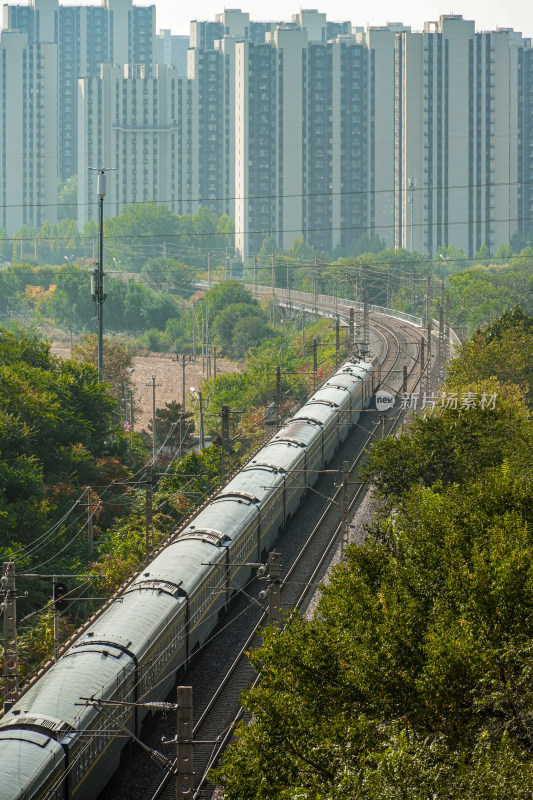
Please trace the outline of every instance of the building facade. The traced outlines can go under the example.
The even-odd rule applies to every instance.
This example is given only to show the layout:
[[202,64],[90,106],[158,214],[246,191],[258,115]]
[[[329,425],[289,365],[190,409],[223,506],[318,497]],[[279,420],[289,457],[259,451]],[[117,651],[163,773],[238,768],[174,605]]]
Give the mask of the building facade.
[[101,72],[97,78],[87,78],[79,80],[78,123],[80,134],[80,147],[78,201],[78,224],[81,229],[89,219],[95,218],[96,200],[97,168],[102,165],[112,168],[107,177],[104,209],[106,217],[118,216],[126,204],[141,202],[165,202],[174,212],[178,212],[180,185],[180,142],[181,122],[179,118],[180,92],[178,73],[174,66],[156,65],[149,76],[142,65],[101,65]]
[[449,14],[435,23],[427,23],[423,33],[398,33],[395,45],[395,246],[432,254],[440,247],[453,244],[472,256],[484,243],[492,253],[501,243],[509,241],[522,222],[519,201],[524,180],[524,166],[519,152],[524,135],[524,98],[520,89],[522,65],[528,42],[511,29],[476,34],[474,23]]
[[8,234],[17,231],[24,225],[39,227],[47,220],[54,222],[57,217],[57,94],[56,90],[57,50],[54,45],[29,42],[27,33],[3,31],[0,39],[0,225]]
[[131,63],[142,64],[149,74],[155,62],[155,6],[134,6],[131,0],[102,0],[102,5],[76,6],[59,5],[58,0],[31,0],[27,6],[3,5],[3,29],[27,33],[29,43],[53,44],[57,45],[57,64],[56,68],[58,129],[61,135],[56,136],[59,179],[63,181],[78,172],[77,155],[77,82],[79,78],[98,77],[102,63],[118,64]]
[[[124,204],[149,199],[168,203],[178,214],[195,213],[204,205],[235,220],[237,250],[244,258],[254,255],[269,234],[285,249],[300,237],[320,250],[348,249],[361,235],[382,237],[386,247],[414,249],[432,256],[443,245],[461,246],[470,257],[485,243],[492,251],[518,233],[525,236],[532,227],[533,203],[533,57],[529,40],[508,29],[477,33],[473,22],[449,14],[415,32],[397,22],[380,28],[354,29],[349,21],[332,22],[316,10],[302,10],[286,22],[256,22],[240,9],[227,9],[212,21],[194,21],[186,54],[187,37],[173,37],[168,30],[155,37],[155,6],[134,6],[131,0],[104,0],[100,6],[59,6],[57,0],[30,0],[29,6],[4,5],[2,101],[6,128],[2,135],[2,195],[20,197],[19,210],[4,210],[5,227],[11,231],[40,215],[53,221],[57,181],[78,174],[80,223],[95,215],[95,188],[89,171],[98,166],[117,167],[105,213],[119,213]],[[22,133],[15,143],[7,134],[11,112]],[[45,192],[46,211],[31,210]]]

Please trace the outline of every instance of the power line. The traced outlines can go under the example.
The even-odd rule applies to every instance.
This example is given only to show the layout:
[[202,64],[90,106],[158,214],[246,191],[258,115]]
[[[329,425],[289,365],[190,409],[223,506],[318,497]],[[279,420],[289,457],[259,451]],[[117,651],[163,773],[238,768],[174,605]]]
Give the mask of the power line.
[[[319,192],[309,192],[280,194],[195,197],[141,200],[124,204],[133,206],[155,204],[173,205],[178,204],[203,203],[207,204],[262,200],[277,200],[322,197],[358,196],[401,193],[408,189],[394,187],[383,189],[365,189]],[[477,190],[484,190],[496,187],[513,187],[533,185],[533,181],[529,180],[522,181],[504,181],[461,184],[423,185],[409,189],[409,193],[443,191],[468,189]],[[0,204],[0,208],[6,208],[93,207],[97,205],[93,200],[81,203],[75,201],[64,203],[32,203]],[[61,224],[62,219],[56,224]],[[119,199],[113,202],[121,202]]]
[[[261,235],[265,237],[269,235],[319,233],[357,231],[362,235],[368,235],[377,230],[397,230],[397,225],[361,223],[356,225],[295,228],[281,228],[257,230],[197,232],[146,234],[104,234],[104,239],[114,243],[130,240],[155,239],[166,240],[192,238],[225,237]],[[7,237],[1,237],[0,242],[25,242],[30,241],[47,242],[68,241],[72,240],[72,235],[47,237],[29,236],[18,237],[14,235]],[[526,222],[531,223],[531,216],[519,217],[490,218],[490,224],[521,223]],[[486,226],[486,219],[473,218],[464,220],[454,220],[446,222],[448,227],[466,226],[479,224]],[[409,224],[409,227],[427,229],[445,225],[441,220],[430,222],[424,222]],[[79,234],[80,240],[83,234]]]

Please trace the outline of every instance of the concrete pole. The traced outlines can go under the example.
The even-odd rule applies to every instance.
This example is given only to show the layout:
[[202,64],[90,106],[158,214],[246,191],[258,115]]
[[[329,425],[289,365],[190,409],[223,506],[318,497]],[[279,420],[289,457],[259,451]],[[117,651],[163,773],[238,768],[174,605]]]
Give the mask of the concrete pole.
[[153,488],[152,465],[149,463],[146,467],[146,496],[145,515],[146,529],[145,543],[146,555],[149,555],[153,548]]
[[341,552],[341,560],[344,559],[346,550],[348,545],[348,528],[349,506],[349,480],[350,466],[348,461],[343,461],[342,503],[342,529]]
[[177,800],[192,800],[194,788],[193,781],[193,703],[191,686],[180,686],[177,690],[177,759],[176,796]]
[[281,583],[280,553],[276,551],[272,551],[269,555],[268,565],[269,569],[268,578],[268,624],[281,624],[281,599],[280,595]]
[[18,649],[17,642],[16,607],[15,562],[4,562],[3,576],[1,580],[2,594],[2,602],[4,622],[4,667],[3,671],[4,677],[4,713],[10,709],[16,700],[18,692]]
[[88,538],[89,552],[92,556],[93,550],[93,525],[92,494],[92,490],[90,486],[87,487],[88,517]]

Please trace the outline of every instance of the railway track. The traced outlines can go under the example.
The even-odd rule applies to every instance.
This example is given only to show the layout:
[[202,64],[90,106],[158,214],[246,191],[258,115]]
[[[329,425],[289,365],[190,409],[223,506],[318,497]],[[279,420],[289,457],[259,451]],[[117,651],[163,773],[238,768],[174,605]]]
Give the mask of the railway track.
[[[208,780],[209,770],[216,764],[243,713],[240,703],[241,693],[258,679],[245,654],[260,643],[258,629],[266,622],[266,614],[252,598],[258,594],[260,583],[254,579],[231,608],[229,616],[198,655],[191,669],[179,678],[179,683],[193,686],[195,695],[194,754],[195,782],[195,799],[211,798],[215,787]],[[282,535],[278,548],[282,553],[283,579],[281,589],[281,601],[284,608],[295,607],[304,610],[340,544],[341,528],[338,479],[342,461],[350,461],[350,474],[353,479],[368,447],[376,435],[387,435],[398,423],[400,415],[388,414],[383,429],[376,418],[379,412],[364,413],[355,436],[348,439],[338,456],[308,495],[286,531]],[[418,383],[417,365],[422,334],[410,325],[376,318],[371,323],[381,342],[382,380],[389,391],[397,392],[402,384],[404,362],[408,368],[408,391],[412,391]],[[157,777],[142,794],[133,794],[122,785],[116,791],[104,794],[105,800],[121,800],[127,796],[131,800],[167,800],[176,797],[175,777],[166,771]],[[157,739],[171,741],[175,734],[175,719],[158,728],[151,746],[157,746]],[[364,487],[351,480],[349,501],[351,513],[363,499]],[[214,663],[218,665],[217,673],[224,675],[217,685],[205,674]],[[309,519],[318,519],[309,532]]]

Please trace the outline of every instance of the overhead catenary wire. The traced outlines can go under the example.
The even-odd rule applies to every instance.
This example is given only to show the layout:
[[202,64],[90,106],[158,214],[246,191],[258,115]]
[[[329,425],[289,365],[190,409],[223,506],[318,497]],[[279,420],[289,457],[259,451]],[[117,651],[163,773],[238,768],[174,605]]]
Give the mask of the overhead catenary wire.
[[[234,195],[183,197],[163,199],[158,198],[135,201],[134,205],[169,205],[199,203],[224,203],[261,200],[279,200],[322,197],[362,196],[386,194],[394,195],[397,190],[394,186],[390,188],[341,190],[336,191],[274,193],[250,195]],[[532,180],[514,180],[460,184],[436,184],[416,186],[408,189],[402,187],[401,191],[413,193],[467,189],[480,190],[496,187],[508,187],[529,186],[533,184]],[[90,201],[79,202],[75,201],[63,203],[56,202],[38,203],[0,203],[0,208],[17,208],[26,207],[30,208],[97,207],[97,203]]]
[[[149,234],[124,234],[120,235],[104,233],[104,240],[118,242],[134,239],[156,238],[167,240],[190,238],[195,239],[204,239],[210,237],[220,238],[229,236],[254,235],[294,234],[339,232],[358,231],[360,235],[368,235],[369,231],[379,231],[396,230],[396,224],[360,224],[337,226],[283,228],[273,228],[254,230],[215,231],[209,232],[184,232]],[[520,217],[490,218],[491,224],[520,223],[530,223],[532,219],[527,215]],[[478,223],[485,224],[485,219],[474,218],[448,221],[448,226],[467,226]],[[425,229],[434,228],[442,225],[441,219],[431,222],[425,221],[409,223],[409,228],[421,228]],[[33,236],[11,236],[2,237],[0,241],[9,242],[34,241],[39,237]],[[72,234],[62,236],[42,237],[38,240],[42,242],[59,241],[71,241]]]

